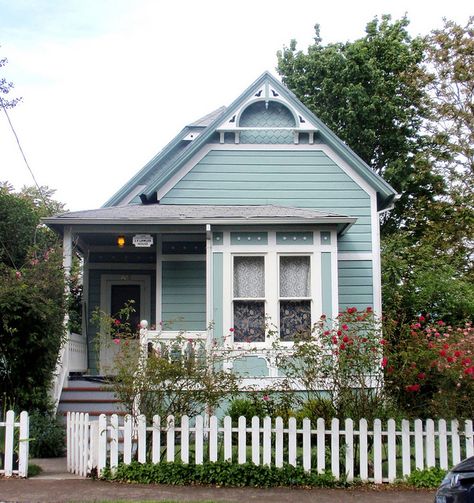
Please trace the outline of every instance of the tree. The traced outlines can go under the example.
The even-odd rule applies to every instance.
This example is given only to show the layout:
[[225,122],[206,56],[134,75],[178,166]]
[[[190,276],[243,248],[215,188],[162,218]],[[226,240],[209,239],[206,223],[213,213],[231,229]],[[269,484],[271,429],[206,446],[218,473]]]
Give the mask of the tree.
[[[13,87],[13,83],[8,81],[5,77],[0,76],[0,106],[6,108],[11,108],[15,106],[21,99],[21,98],[6,99],[5,95],[9,94],[9,93]],[[0,58],[0,71],[8,62],[7,58]],[[4,95],[3,98],[1,95]]]
[[63,324],[65,309],[64,280],[61,264],[62,259],[61,248],[57,238],[52,232],[40,223],[40,217],[62,206],[52,200],[53,192],[46,188],[41,191],[42,197],[35,197],[37,189],[25,188],[17,194],[7,183],[0,186],[0,398],[7,406],[20,409],[45,411],[50,407],[49,390],[64,332]]
[[430,170],[416,171],[416,163],[421,160],[428,141],[422,134],[422,126],[427,113],[428,97],[426,91],[427,76],[421,65],[424,53],[424,41],[420,37],[412,38],[407,31],[409,21],[405,18],[392,22],[390,16],[383,16],[380,21],[376,18],[367,24],[365,36],[352,42],[323,45],[318,24],[315,28],[315,41],[305,53],[296,50],[296,42],[292,40],[290,47],[278,52],[278,70],[284,82],[297,96],[306,105],[362,158],[374,171],[383,176],[401,195],[400,200],[384,225],[384,233],[397,231],[411,213],[412,202],[421,193],[432,198],[443,190],[442,181]]

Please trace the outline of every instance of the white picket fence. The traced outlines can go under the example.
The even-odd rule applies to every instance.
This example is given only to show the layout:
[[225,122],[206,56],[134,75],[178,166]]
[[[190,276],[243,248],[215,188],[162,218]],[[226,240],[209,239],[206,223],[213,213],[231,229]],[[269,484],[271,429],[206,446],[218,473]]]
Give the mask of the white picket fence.
[[0,452],[4,455],[0,462],[0,475],[7,477],[15,475],[26,478],[28,474],[29,436],[29,417],[26,411],[21,412],[18,423],[15,420],[15,415],[14,411],[10,410],[6,412],[5,421],[0,421]]
[[296,418],[290,418],[286,427],[281,417],[274,419],[253,417],[248,427],[246,418],[240,416],[237,426],[232,426],[231,417],[225,417],[221,422],[214,415],[205,420],[201,415],[193,419],[183,416],[179,427],[171,415],[164,422],[157,415],[147,427],[145,416],[139,416],[135,421],[128,415],[120,425],[118,415],[100,415],[99,420],[91,421],[86,413],[67,413],[67,461],[68,471],[85,476],[95,468],[99,474],[107,466],[113,469],[121,461],[128,465],[135,458],[141,463],[157,463],[164,461],[202,464],[206,460],[210,461],[227,460],[241,464],[250,461],[256,464],[274,465],[280,468],[285,463],[295,466],[301,465],[307,471],[314,469],[321,473],[329,469],[338,480],[343,474],[350,482],[355,477],[376,483],[391,482],[410,474],[412,470],[438,466],[446,470],[465,457],[474,455],[473,422],[468,419],[460,430],[458,421],[432,420],[401,421],[401,428],[397,430],[395,421],[391,419],[385,425],[377,418],[370,427],[364,418],[357,424],[347,418],[342,425],[337,418],[327,424],[320,418],[313,426],[308,418],[302,421],[302,428],[298,428]]

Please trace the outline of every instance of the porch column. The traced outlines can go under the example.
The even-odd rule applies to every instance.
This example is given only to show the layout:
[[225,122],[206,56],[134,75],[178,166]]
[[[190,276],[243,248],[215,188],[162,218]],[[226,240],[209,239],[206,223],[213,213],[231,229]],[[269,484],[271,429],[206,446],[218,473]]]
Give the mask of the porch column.
[[213,320],[212,295],[213,295],[212,290],[212,234],[211,225],[206,223],[206,323],[207,337],[206,344],[209,349],[212,346],[213,330],[209,328]]
[[[63,237],[63,265],[65,284],[65,294],[67,298],[70,293],[69,284],[72,262],[72,232],[71,227],[65,227]],[[64,323],[66,330],[69,322],[69,315],[66,309],[64,319]]]

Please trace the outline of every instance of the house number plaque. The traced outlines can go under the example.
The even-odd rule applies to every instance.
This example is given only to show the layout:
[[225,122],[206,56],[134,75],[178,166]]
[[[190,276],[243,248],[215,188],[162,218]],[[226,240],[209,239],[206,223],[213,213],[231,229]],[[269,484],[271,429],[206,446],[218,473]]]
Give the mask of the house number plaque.
[[134,236],[133,237],[133,245],[136,247],[151,247],[153,244],[153,238],[151,235],[147,234],[138,234]]

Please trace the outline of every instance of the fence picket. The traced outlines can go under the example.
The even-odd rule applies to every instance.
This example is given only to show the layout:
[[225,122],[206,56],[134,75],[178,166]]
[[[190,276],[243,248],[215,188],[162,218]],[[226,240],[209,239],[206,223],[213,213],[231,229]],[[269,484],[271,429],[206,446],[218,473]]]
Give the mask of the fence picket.
[[84,441],[84,430],[85,426],[84,413],[79,413],[78,430],[78,447],[79,445],[78,452],[78,474],[82,476],[84,470],[83,461],[84,458],[82,454],[85,446]]
[[74,472],[75,474],[79,474],[79,458],[80,454],[79,445],[79,423],[80,413],[76,413],[75,417],[74,430],[74,456],[73,460],[74,464]]
[[431,419],[427,419],[426,422],[425,450],[426,454],[426,467],[430,468],[435,466],[435,444],[434,425],[434,421]]
[[388,467],[388,482],[394,482],[396,478],[396,424],[394,419],[389,419],[387,423],[387,445]]
[[5,435],[4,468],[4,475],[7,477],[12,476],[13,472],[13,464],[14,442],[14,410],[10,410],[6,412]]
[[71,449],[72,433],[71,429],[72,423],[71,412],[67,412],[66,427],[66,454],[67,472],[71,472],[72,463],[71,462]]
[[97,471],[97,475],[100,476],[101,472],[106,466],[107,442],[107,418],[105,414],[101,414],[99,417],[99,441],[98,439],[99,450],[98,454],[99,454],[98,460]]
[[354,433],[353,420],[349,418],[345,420],[345,473],[348,481],[352,481],[354,477],[354,447],[353,449],[354,441]]
[[238,420],[238,464],[242,464],[246,463],[246,434],[247,430],[246,425],[246,417],[240,416]]
[[466,457],[470,457],[474,455],[473,433],[473,421],[471,420],[466,420],[465,423],[465,439]]
[[414,421],[415,441],[415,465],[416,469],[423,470],[424,466],[423,442],[423,429],[422,420],[418,419]]
[[213,462],[217,461],[218,439],[218,421],[216,416],[211,416],[209,423],[209,461]]
[[19,447],[19,460],[18,473],[19,477],[23,477],[26,478],[28,474],[28,465],[29,443],[29,423],[28,414],[25,410],[20,413]]
[[152,463],[156,463],[160,462],[161,458],[161,419],[159,415],[154,415],[152,422]]
[[333,475],[338,480],[340,475],[339,462],[339,419],[333,418],[331,422],[331,471]]
[[112,414],[110,422],[110,468],[113,470],[118,466],[119,428],[118,414]]
[[373,453],[374,475],[374,483],[378,484],[382,483],[383,479],[382,472],[382,427],[380,419],[375,419],[373,425]]
[[408,420],[402,420],[401,429],[402,427],[402,476],[409,476],[411,473],[411,452],[410,443],[411,445],[410,438],[410,424]]
[[167,425],[166,456],[167,462],[174,462],[175,458],[175,423],[174,416],[170,415],[167,418]]
[[224,418],[224,461],[232,461],[232,419],[229,415]]
[[324,473],[326,465],[325,464],[325,423],[323,418],[318,418],[317,421],[317,473]]
[[195,424],[195,464],[203,464],[203,453],[204,431],[204,421],[203,416],[197,416]]
[[452,446],[452,464],[454,465],[458,464],[461,460],[460,449],[460,441],[458,429],[459,425],[457,420],[452,420],[451,423]]
[[283,438],[283,419],[278,416],[275,421],[275,467],[283,467],[283,445],[284,447]]
[[124,451],[123,460],[126,465],[130,464],[132,459],[132,417],[127,414],[124,419]]
[[311,423],[309,419],[305,418],[303,421],[303,466],[304,470],[309,472],[311,469]]
[[263,421],[263,464],[270,466],[272,458],[271,445],[271,437],[272,433],[271,430],[272,426],[272,422],[270,417],[266,416]]
[[360,477],[362,481],[368,481],[368,427],[367,420],[362,418],[359,422],[359,448],[360,452],[359,456],[360,464]]
[[89,423],[90,425],[89,419],[89,415],[87,412],[84,416],[84,446],[82,455],[83,461],[83,471],[82,476],[87,476],[88,470],[88,461],[90,456],[89,453]]
[[443,419],[438,420],[439,442],[439,450],[440,468],[447,470],[448,468],[448,455],[447,432],[447,428],[446,421]]
[[290,417],[288,423],[288,463],[293,466],[296,466],[296,456],[297,438],[296,417]]
[[137,446],[138,456],[138,463],[146,463],[146,417],[142,414],[138,416],[137,423],[137,440],[138,444]]
[[256,465],[260,465],[260,421],[258,417],[254,416],[251,422],[251,440],[252,458],[252,462]]
[[181,419],[181,461],[186,464],[190,463],[189,462],[189,418],[187,415],[183,415]]

